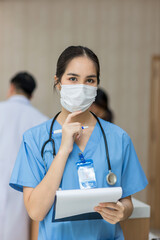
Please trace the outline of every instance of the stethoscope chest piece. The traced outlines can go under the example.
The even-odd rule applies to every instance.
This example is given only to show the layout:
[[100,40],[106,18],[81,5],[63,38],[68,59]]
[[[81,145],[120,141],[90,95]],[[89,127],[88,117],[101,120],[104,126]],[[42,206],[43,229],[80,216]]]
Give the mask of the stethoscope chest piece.
[[113,185],[117,182],[117,178],[115,174],[112,172],[110,170],[106,177],[106,180],[109,185]]

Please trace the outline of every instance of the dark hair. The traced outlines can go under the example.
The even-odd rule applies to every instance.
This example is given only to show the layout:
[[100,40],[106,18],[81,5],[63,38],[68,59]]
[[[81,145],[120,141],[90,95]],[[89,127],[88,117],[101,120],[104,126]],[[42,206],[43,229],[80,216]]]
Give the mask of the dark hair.
[[33,92],[36,87],[36,82],[34,77],[30,74],[26,72],[20,72],[14,76],[10,81],[10,83],[14,84],[15,88],[19,91],[19,90],[24,92],[28,97],[32,97],[31,96]]
[[97,81],[99,85],[100,79],[99,80],[100,74],[100,68],[99,61],[97,57],[94,52],[92,52],[89,48],[81,46],[70,46],[63,51],[59,57],[57,62],[56,75],[58,79],[58,81],[59,82],[55,83],[54,87],[60,82],[61,78],[65,71],[67,67],[67,66],[71,60],[77,57],[82,56],[86,56],[91,59],[94,63],[96,68],[97,74]]
[[109,101],[108,96],[106,92],[100,88],[98,88],[97,91],[97,95],[95,99],[94,104],[95,104],[100,107],[104,109],[105,111],[105,115],[104,119],[110,122],[113,122],[113,112],[110,110],[109,105]]

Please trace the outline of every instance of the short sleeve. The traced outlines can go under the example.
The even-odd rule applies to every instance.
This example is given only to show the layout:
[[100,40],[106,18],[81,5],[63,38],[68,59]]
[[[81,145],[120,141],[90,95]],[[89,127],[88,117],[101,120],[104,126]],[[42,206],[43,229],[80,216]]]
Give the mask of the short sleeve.
[[123,134],[123,160],[122,173],[122,177],[121,181],[123,192],[122,198],[129,196],[144,189],[148,183],[148,182],[145,175],[143,170],[139,161],[132,142],[127,133]]
[[17,190],[22,192],[23,190],[23,186],[35,188],[40,182],[43,178],[45,173],[43,163],[42,165],[42,160],[36,144],[31,134],[30,136],[26,137],[24,135],[19,151],[14,167],[12,173],[9,185],[13,188]]

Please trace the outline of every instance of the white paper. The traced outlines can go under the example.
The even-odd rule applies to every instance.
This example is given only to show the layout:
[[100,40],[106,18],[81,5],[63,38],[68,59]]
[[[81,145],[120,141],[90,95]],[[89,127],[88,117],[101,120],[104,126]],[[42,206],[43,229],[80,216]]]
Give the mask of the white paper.
[[98,206],[99,203],[106,202],[116,202],[121,198],[122,194],[122,188],[120,187],[113,187],[111,188],[103,188],[87,189],[83,190],[79,189],[75,190],[60,190],[56,192],[56,198],[55,215],[55,219],[63,218],[77,215],[91,212],[95,212],[94,209],[95,206]]

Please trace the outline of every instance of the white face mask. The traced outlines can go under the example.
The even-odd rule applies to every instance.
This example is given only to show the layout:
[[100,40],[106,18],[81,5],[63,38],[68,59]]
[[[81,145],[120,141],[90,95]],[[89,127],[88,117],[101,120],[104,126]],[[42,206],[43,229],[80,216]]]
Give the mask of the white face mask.
[[60,100],[63,107],[70,112],[79,111],[79,110],[84,111],[88,109],[95,100],[95,98],[97,94],[97,87],[87,85],[83,84],[74,84],[70,85],[61,85],[61,89],[60,94],[61,98]]

